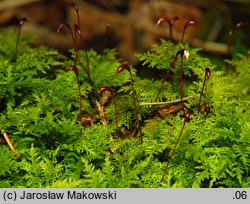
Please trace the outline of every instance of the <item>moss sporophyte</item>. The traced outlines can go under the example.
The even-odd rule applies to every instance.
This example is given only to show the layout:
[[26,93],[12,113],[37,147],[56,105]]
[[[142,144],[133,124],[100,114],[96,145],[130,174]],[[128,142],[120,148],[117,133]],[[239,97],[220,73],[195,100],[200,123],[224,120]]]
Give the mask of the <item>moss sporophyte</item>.
[[160,26],[158,25],[164,22],[168,23],[169,27],[169,37],[170,41],[174,42],[173,31],[173,26],[176,21],[180,19],[178,18],[180,17],[176,16],[174,17],[170,20],[169,18],[165,17],[159,19],[157,23],[157,26]]
[[[200,95],[198,106],[198,113],[200,111],[201,107],[200,106],[203,93],[205,85],[206,80],[209,80],[211,76],[211,70],[208,68],[206,68],[205,71],[205,76],[202,88]],[[202,111],[203,114],[205,110],[205,104],[203,104]]]
[[18,32],[17,36],[16,45],[15,60],[16,61],[18,57],[18,51],[19,41],[21,30],[21,28],[25,22],[28,22],[27,18],[23,17],[25,18],[20,19],[18,28]]
[[227,55],[228,59],[230,59],[231,47],[232,42],[234,35],[235,31],[240,28],[245,26],[248,24],[245,22],[239,22],[231,28],[228,33],[227,49]]
[[69,69],[73,71],[74,71],[75,74],[77,79],[77,84],[79,96],[79,116],[78,120],[81,125],[83,125],[83,120],[82,122],[83,117],[82,110],[83,112],[82,107],[82,97],[81,90],[81,86],[79,78],[79,72],[77,67],[75,66],[70,66],[70,68]]
[[186,113],[184,119],[184,120],[181,131],[176,141],[169,157],[165,168],[161,178],[160,184],[162,187],[162,183],[164,179],[165,175],[167,172],[167,170],[173,157],[177,146],[179,142],[183,132],[184,128],[186,124],[190,118],[190,117],[193,112],[190,108]]
[[181,60],[179,72],[179,86],[180,92],[179,90],[180,95],[181,105],[182,105],[182,109],[185,115],[185,106],[183,100],[183,76],[182,78],[183,72],[183,60],[184,56],[188,61],[189,56],[189,52],[185,49],[182,49],[178,51],[175,56],[174,60],[171,64],[171,67],[174,67],[179,55],[181,55]]
[[181,43],[183,42],[185,32],[188,27],[193,25],[197,25],[198,23],[194,20],[190,20],[186,22],[183,29]]
[[121,73],[125,68],[129,73],[131,81],[132,92],[133,100],[134,112],[136,116],[136,123],[135,128],[133,132],[133,134],[136,134],[138,128],[140,135],[140,143],[142,144],[143,141],[142,136],[142,131],[140,125],[139,117],[139,113],[138,109],[137,104],[135,93],[134,81],[131,71],[130,67],[126,64],[123,64],[119,66],[116,73],[117,74]]

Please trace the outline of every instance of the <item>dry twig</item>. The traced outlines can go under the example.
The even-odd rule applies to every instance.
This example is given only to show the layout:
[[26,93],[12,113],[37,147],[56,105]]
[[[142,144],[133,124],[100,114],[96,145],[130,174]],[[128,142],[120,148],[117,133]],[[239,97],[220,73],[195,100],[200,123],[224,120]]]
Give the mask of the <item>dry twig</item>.
[[16,150],[13,145],[8,135],[3,128],[2,130],[1,130],[3,135],[11,150],[12,150],[15,154]]

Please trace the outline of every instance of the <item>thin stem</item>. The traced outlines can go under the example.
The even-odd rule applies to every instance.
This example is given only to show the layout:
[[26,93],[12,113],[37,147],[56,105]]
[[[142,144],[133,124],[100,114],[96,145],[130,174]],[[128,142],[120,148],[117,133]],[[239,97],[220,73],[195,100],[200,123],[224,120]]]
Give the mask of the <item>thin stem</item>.
[[245,26],[247,24],[244,22],[238,22],[237,24],[230,29],[228,34],[229,34],[228,40],[227,43],[227,55],[228,59],[232,58],[230,57],[231,49],[233,38],[235,31],[241,27]]
[[101,53],[101,62],[104,54],[105,48],[106,50],[108,40],[108,36],[110,25],[108,24],[106,29],[104,41],[103,46]]
[[211,70],[208,68],[206,68],[205,71],[205,75],[203,84],[201,93],[200,94],[198,106],[198,114],[200,110],[201,97],[202,98],[205,85],[207,79],[208,80],[209,80],[211,76]]
[[182,35],[181,42],[182,44],[183,42],[185,30],[184,28]]
[[[76,11],[78,23],[77,25],[79,26],[79,30],[80,28],[80,21],[79,12],[78,5],[74,2],[72,3],[71,4],[71,5],[74,9]],[[77,42],[77,31],[75,28],[75,53],[76,51],[75,65],[76,65],[78,57],[78,53]]]
[[171,19],[170,28],[170,36],[169,37],[172,42],[174,42],[173,31],[173,27],[174,23],[180,18],[177,16],[175,16],[175,17]]
[[60,32],[62,28],[66,26],[70,32],[72,39],[74,47],[75,49],[76,44],[74,35],[70,26],[68,23],[65,22],[61,24],[58,26],[57,32],[59,33]]
[[17,38],[16,45],[16,50],[15,57],[15,61],[17,61],[18,53],[19,40],[21,27],[19,25]]
[[137,108],[135,93],[134,84],[134,80],[130,69],[129,68],[129,72],[131,80],[132,93],[134,106],[134,110],[136,117],[136,128],[140,129],[139,130],[140,136],[140,142],[142,145],[143,141],[142,136],[142,131],[140,125],[139,116],[139,112]]
[[76,59],[75,63],[78,61],[80,65],[83,69],[87,75],[88,77],[88,72],[84,66],[83,65],[79,57],[78,49],[77,44],[77,39],[76,34],[78,34],[79,38],[82,39],[83,37],[83,35],[79,26],[75,24],[74,26],[75,34],[75,45],[76,43],[75,49],[76,55]]
[[90,73],[85,67],[80,59],[79,55],[77,59],[77,60],[80,65],[85,73],[87,74],[89,84],[90,84],[92,88],[91,96],[92,100],[93,98],[96,102],[97,98],[95,84],[91,79],[90,74]]
[[75,49],[74,47],[75,51],[75,56],[76,54],[75,59],[74,63],[76,67],[77,63],[77,62],[79,58],[79,53],[78,49],[77,42],[76,29],[75,32]]
[[136,117],[136,125],[134,131],[133,130],[132,135],[136,135],[137,133],[137,129],[139,129],[140,135],[140,143],[142,144],[143,142],[142,137],[142,133],[140,125],[139,116],[139,111],[137,105],[136,98],[135,94],[134,81],[131,71],[130,67],[126,64],[123,64],[119,66],[116,72],[116,74],[122,73],[121,72],[125,69],[128,71],[130,76],[132,89],[133,103],[134,110]]
[[90,84],[93,88],[94,91],[95,89],[94,84],[92,80],[91,81],[90,70],[90,66],[88,54],[85,42],[83,36],[83,35],[79,26],[78,25],[74,25],[74,26],[76,32],[80,38],[81,39],[83,40],[83,48],[85,55],[87,66],[87,70],[83,65],[79,57],[80,56],[76,56],[78,57],[78,61],[80,65],[86,73],[88,78],[88,80]]
[[[83,70],[87,75],[88,77],[88,71],[86,70],[79,57],[79,54],[77,60],[80,65],[83,69]],[[89,81],[89,78],[88,79]]]
[[168,23],[169,27],[169,40],[173,42],[174,41],[173,36],[173,29],[172,29],[175,22],[176,21],[180,18],[176,16],[170,20],[169,18],[164,17],[159,19],[157,23],[157,26],[163,22],[164,22]]
[[104,51],[107,45],[108,39],[108,37],[110,25],[108,23],[106,30],[105,37],[104,41],[103,50]]
[[58,34],[60,32],[62,28],[66,26],[70,32],[71,37],[73,42],[73,46],[75,51],[76,56],[75,61],[75,65],[76,67],[76,63],[78,58],[78,53],[77,40],[76,35],[77,31],[75,27],[75,34],[73,34],[73,32],[69,24],[65,22],[61,24],[60,24],[57,30]]
[[180,97],[182,109],[185,115],[185,108],[183,100],[183,89],[182,91],[183,87],[182,74],[183,60],[183,54],[181,57],[180,72],[179,79],[180,93]]
[[200,106],[201,100],[203,93],[205,85],[206,79],[206,73],[204,79],[204,80],[202,88],[199,99],[198,108],[198,114],[200,111]]
[[80,105],[79,109],[79,113],[80,111],[79,116],[79,120],[81,125],[83,124],[82,120],[83,116],[82,111],[83,113],[82,106],[82,97],[80,85],[79,74],[78,68],[75,66],[70,66],[70,70],[74,71],[77,79],[78,90],[79,98],[79,107]]
[[[175,65],[176,60],[177,62],[178,56],[179,55],[181,54],[182,58],[182,59],[183,60],[183,56],[186,56],[188,59],[189,52],[188,54],[187,50],[183,49],[181,50],[179,50],[176,54],[174,59],[170,64],[170,68],[173,68]],[[168,75],[169,75],[170,71],[170,70],[169,68],[166,72],[162,81],[162,83],[159,89],[158,90],[157,96],[156,97],[154,101],[155,102],[157,101],[162,90]],[[182,61],[182,63],[184,62]]]
[[182,89],[183,83],[182,85],[183,81],[182,76],[183,60],[184,56],[188,59],[189,57],[189,53],[186,49],[182,49],[180,50],[176,53],[176,55],[174,61],[172,62],[170,66],[172,67],[174,66],[177,59],[178,55],[181,55],[181,61],[180,68],[179,81],[180,93],[180,97],[182,108],[182,109],[185,115],[185,106],[182,98],[183,96]]
[[161,186],[164,179],[166,173],[172,159],[175,152],[177,146],[182,135],[182,133],[184,129],[186,123],[184,120],[184,123],[183,123],[181,131],[178,137],[176,142],[175,143],[174,147],[170,155],[165,168],[160,181],[160,184]]
[[169,24],[170,33],[169,36],[170,41],[173,41],[173,37],[172,24]]
[[182,127],[181,131],[176,141],[173,149],[166,164],[166,166],[163,173],[160,181],[160,185],[162,186],[162,183],[164,179],[166,173],[172,159],[175,152],[177,146],[179,142],[183,132],[185,126],[187,121],[189,120],[191,113],[192,115],[192,111],[190,108],[190,111],[189,109],[185,115],[184,121]]
[[156,97],[154,101],[155,103],[157,101],[162,90],[168,75],[169,75],[170,71],[169,68],[166,72],[162,81],[162,83],[159,89],[158,90],[157,96]]
[[20,36],[21,28],[24,22],[28,22],[27,18],[22,18],[19,22],[18,31],[16,43],[16,48],[15,57],[15,61],[17,61],[18,55],[19,40]]
[[82,119],[83,116],[82,111],[83,113],[82,106],[82,97],[80,85],[80,81],[78,75],[77,78],[77,82],[78,86],[79,98],[80,112],[79,117],[81,126],[83,124]]
[[184,35],[184,34],[186,30],[189,26],[198,24],[196,21],[192,20],[188,21],[187,21],[184,26],[182,34],[181,43],[183,43]]
[[91,81],[90,70],[90,66],[89,59],[86,46],[85,41],[84,41],[80,27],[80,19],[78,5],[74,2],[72,3],[71,4],[71,5],[74,9],[76,12],[77,16],[77,20],[78,24],[76,25],[75,26],[75,45],[77,44],[76,39],[77,41],[76,35],[78,32],[78,36],[79,35],[82,40],[83,38],[83,47],[85,54],[87,66],[87,70],[85,70],[85,69],[79,58],[78,54],[78,50],[77,46],[75,46],[76,54],[76,56],[75,65],[77,60],[78,60],[80,64],[86,73],[88,77],[88,80],[91,85],[95,90],[94,85],[94,84],[92,80]]
[[92,80],[91,81],[90,70],[90,66],[89,59],[86,46],[80,27],[80,19],[78,5],[74,2],[72,3],[71,4],[71,5],[74,9],[76,11],[78,23],[77,25],[74,25],[75,29],[75,44],[77,43],[76,40],[77,39],[76,36],[77,32],[78,34],[79,35],[82,40],[83,38],[83,47],[85,54],[87,66],[87,70],[85,70],[85,69],[79,58],[78,54],[78,50],[76,45],[75,47],[76,47],[75,51],[76,49],[76,61],[78,60],[80,64],[86,73],[88,77],[88,80],[92,87],[94,88],[94,84]]

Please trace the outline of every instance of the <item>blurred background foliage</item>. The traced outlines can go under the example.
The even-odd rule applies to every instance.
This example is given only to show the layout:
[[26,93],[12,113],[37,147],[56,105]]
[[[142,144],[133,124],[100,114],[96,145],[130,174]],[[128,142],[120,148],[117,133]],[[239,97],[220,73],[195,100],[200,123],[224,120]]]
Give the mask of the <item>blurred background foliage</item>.
[[[167,24],[157,27],[156,24],[159,18],[164,17],[173,18],[175,15],[181,18],[174,24],[174,38],[180,39],[184,23],[189,20],[196,20],[199,24],[187,30],[184,42],[189,42],[192,46],[202,48],[206,54],[215,59],[223,59],[226,55],[227,49],[226,45],[228,38],[228,32],[232,26],[241,21],[246,22],[250,19],[250,0],[148,0],[75,0],[79,7],[79,12],[81,20],[81,27],[89,49],[91,47],[98,51],[102,51],[103,47],[107,25],[110,26],[107,44],[107,47],[117,49],[120,57],[135,65],[139,62],[134,54],[151,48],[152,44],[158,42],[160,38],[167,38],[169,34],[168,26]],[[17,29],[17,23],[20,18],[25,17],[30,21],[22,29],[27,33],[35,34],[35,45],[47,45],[66,53],[69,48],[72,48],[72,41],[67,30],[62,34],[56,33],[57,28],[60,23],[67,22],[72,25],[77,24],[77,18],[74,10],[70,5],[74,0],[2,0],[0,3],[0,25],[2,29],[9,30]],[[250,46],[249,32],[250,28],[249,24],[238,30],[235,34],[232,47],[233,53],[241,53],[246,54]]]

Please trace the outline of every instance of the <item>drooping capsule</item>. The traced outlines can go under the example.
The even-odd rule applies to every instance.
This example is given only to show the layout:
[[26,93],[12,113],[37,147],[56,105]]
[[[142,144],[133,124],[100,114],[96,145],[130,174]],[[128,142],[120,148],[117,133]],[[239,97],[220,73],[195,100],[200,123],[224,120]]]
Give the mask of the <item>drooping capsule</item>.
[[207,68],[205,69],[206,79],[209,80],[211,76],[211,72],[210,68]]
[[128,69],[126,70],[130,71],[130,67],[126,64],[123,64],[119,66],[116,72],[116,74],[117,74],[121,73],[124,69]]
[[183,42],[185,30],[190,26],[193,25],[197,25],[198,23],[194,20],[190,20],[186,22],[183,29],[181,42]]
[[169,18],[165,17],[161,18],[160,18],[157,23],[157,24],[155,25],[160,26],[158,25],[164,22],[168,23],[170,27],[171,25],[171,20]]
[[58,32],[62,31],[60,30],[63,29],[65,27],[67,27],[71,32],[71,27],[70,26],[67,22],[63,22],[65,23],[62,23],[58,26],[57,31]]
[[184,30],[186,30],[189,26],[193,25],[197,25],[198,23],[196,21],[192,20],[188,21],[187,21],[184,26]]
[[206,103],[203,103],[201,106],[201,113],[203,113],[203,114],[207,111],[207,107]]
[[112,93],[113,93],[113,89],[111,87],[103,86],[100,88],[99,87],[98,93],[102,93],[104,91],[108,91]]
[[190,119],[190,117],[193,112],[190,108],[186,113],[184,119],[185,123],[186,122]]
[[26,22],[28,22],[28,19],[24,17],[22,18],[21,18],[19,22],[19,26],[21,26]]
[[70,66],[70,68],[69,69],[75,72],[75,73],[78,78],[79,73],[78,68],[75,66]]
[[81,39],[83,38],[83,32],[82,34],[81,30],[79,26],[75,24],[74,27],[76,32]]

